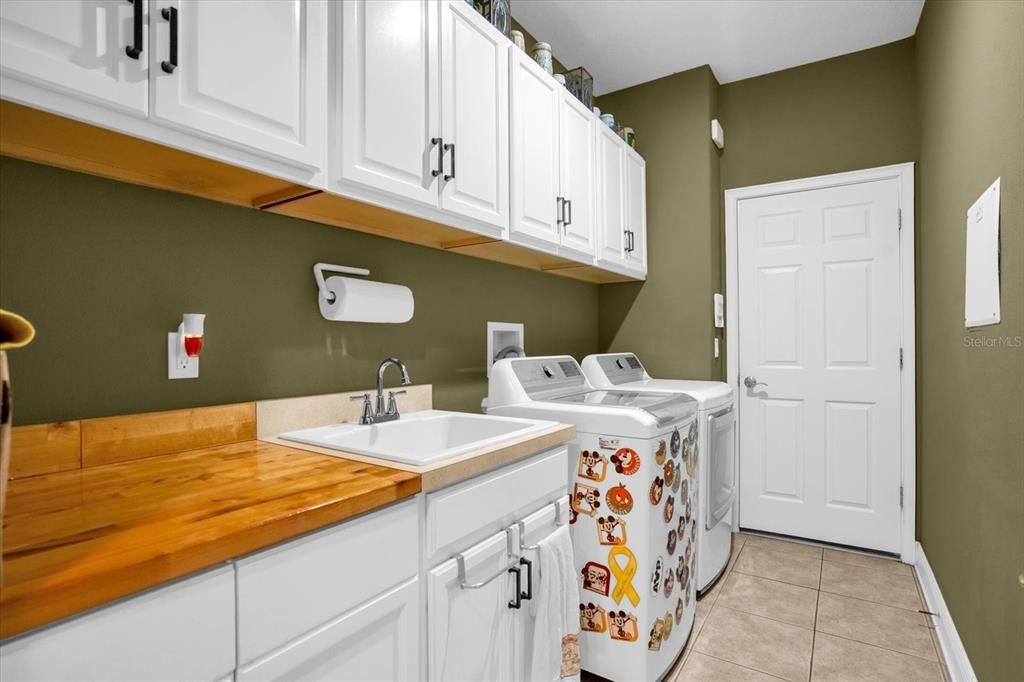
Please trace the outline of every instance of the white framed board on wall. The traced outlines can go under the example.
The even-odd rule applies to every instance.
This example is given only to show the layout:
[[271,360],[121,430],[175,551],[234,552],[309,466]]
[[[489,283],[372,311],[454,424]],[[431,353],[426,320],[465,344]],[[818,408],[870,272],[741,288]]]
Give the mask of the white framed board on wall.
[[991,186],[987,188],[967,212],[966,235],[965,308],[965,327],[969,328],[997,324],[1001,320],[1000,297],[1000,250],[999,227],[1000,185],[1001,178],[997,178]]

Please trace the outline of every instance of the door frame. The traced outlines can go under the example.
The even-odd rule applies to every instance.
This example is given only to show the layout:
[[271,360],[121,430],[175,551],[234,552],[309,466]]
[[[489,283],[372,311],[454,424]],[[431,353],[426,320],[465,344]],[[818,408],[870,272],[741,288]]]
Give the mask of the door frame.
[[[740,392],[739,359],[738,282],[738,204],[741,200],[890,179],[897,179],[900,210],[899,250],[900,282],[900,338],[903,351],[903,369],[900,376],[900,466],[903,501],[900,518],[900,557],[903,562],[913,564],[916,559],[916,434],[915,241],[914,162],[731,189],[724,191],[725,212],[726,320],[726,382]],[[738,398],[735,402],[737,413],[736,457],[739,463],[740,451],[739,426],[742,422],[741,402]],[[739,495],[737,495],[734,513],[734,529],[739,527]],[[737,465],[736,471],[738,491],[741,468]]]

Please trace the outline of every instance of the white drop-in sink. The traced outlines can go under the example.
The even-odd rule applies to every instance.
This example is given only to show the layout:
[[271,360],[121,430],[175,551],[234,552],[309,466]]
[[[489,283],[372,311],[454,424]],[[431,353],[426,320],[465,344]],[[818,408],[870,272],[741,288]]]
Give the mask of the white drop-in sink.
[[423,465],[539,432],[555,426],[557,422],[433,410],[426,410],[402,415],[399,420],[371,425],[343,423],[284,433],[279,438],[324,448],[365,455],[390,461],[413,465]]

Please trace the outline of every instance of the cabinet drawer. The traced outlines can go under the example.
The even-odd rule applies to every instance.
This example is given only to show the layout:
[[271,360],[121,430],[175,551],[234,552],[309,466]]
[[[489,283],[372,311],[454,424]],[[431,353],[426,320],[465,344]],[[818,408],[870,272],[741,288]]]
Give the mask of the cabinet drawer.
[[343,523],[244,559],[237,562],[238,636],[238,659],[241,667],[339,616],[357,605],[418,574],[418,530],[417,501],[410,500]]
[[506,466],[490,473],[426,496],[426,552],[428,565],[434,565],[493,533],[507,526],[543,505],[567,494],[568,484],[567,449],[563,446]]
[[231,567],[225,567],[138,596],[5,644],[0,649],[0,677],[4,682],[73,680],[79,682],[219,680],[230,676],[235,664],[234,576]]

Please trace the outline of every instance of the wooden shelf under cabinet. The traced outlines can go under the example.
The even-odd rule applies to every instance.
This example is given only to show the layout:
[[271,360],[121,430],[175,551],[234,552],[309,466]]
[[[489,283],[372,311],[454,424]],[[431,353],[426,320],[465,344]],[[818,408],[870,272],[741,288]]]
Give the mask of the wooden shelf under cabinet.
[[522,246],[278,179],[200,156],[7,101],[0,101],[0,154],[11,157],[144,186],[176,192],[325,224],[593,283],[632,281],[630,278]]

